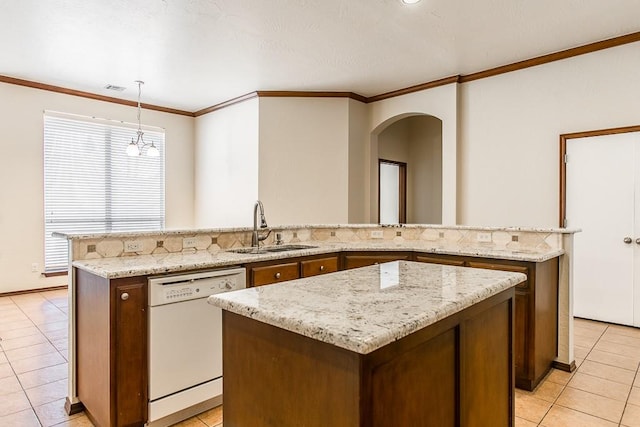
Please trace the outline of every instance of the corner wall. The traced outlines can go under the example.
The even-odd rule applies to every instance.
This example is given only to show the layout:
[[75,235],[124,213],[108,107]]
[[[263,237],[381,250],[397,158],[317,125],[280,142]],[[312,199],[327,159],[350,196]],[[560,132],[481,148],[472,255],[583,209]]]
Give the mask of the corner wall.
[[[44,240],[43,113],[47,110],[132,122],[136,122],[136,108],[9,84],[0,83],[0,207],[0,232],[3,237],[3,244],[0,248],[0,293],[62,285],[66,285],[66,276],[46,278],[40,274],[44,269]],[[149,110],[143,110],[142,115],[143,124],[165,128],[166,160],[166,228],[193,227],[193,118]],[[31,272],[32,263],[38,263],[38,272]]]
[[252,208],[258,196],[258,148],[259,102],[256,98],[195,118],[195,149],[197,154],[195,158],[195,227],[200,228],[209,228],[243,226],[252,226]]
[[289,98],[267,97],[259,99],[259,198],[264,203],[267,220],[271,224],[281,224],[348,223],[349,214],[349,98]]

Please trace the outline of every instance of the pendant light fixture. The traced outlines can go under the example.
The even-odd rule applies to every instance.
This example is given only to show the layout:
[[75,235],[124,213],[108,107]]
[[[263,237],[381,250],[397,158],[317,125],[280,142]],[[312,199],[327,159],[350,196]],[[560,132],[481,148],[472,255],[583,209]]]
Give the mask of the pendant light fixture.
[[145,82],[138,80],[134,82],[138,84],[137,118],[138,122],[137,138],[135,142],[132,137],[132,139],[126,150],[127,155],[132,157],[142,155],[142,151],[146,148],[146,155],[149,157],[157,157],[160,155],[152,140],[150,143],[145,142],[143,138],[144,133],[141,128],[141,105],[140,101],[141,95],[141,86]]

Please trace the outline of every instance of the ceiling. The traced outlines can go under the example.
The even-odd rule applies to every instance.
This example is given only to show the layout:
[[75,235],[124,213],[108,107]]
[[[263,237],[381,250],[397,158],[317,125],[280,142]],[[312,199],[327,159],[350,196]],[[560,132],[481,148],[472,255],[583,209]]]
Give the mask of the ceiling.
[[[0,0],[0,75],[131,100],[136,100],[137,92],[134,80],[144,80],[142,99],[145,103],[189,111],[196,111],[256,90],[351,91],[367,97],[459,74],[467,74],[626,34],[640,31],[640,0],[424,0],[414,5],[403,5],[400,0],[18,0]],[[126,86],[124,93],[103,89],[106,84]]]

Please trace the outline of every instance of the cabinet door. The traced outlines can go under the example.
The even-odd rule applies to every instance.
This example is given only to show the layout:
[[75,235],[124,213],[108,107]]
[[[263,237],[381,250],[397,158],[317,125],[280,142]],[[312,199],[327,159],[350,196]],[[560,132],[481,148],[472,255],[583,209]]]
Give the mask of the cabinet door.
[[331,256],[333,257],[322,258],[310,260],[300,261],[301,269],[301,273],[302,277],[307,277],[319,275],[338,271],[338,256]]
[[131,279],[121,281],[115,281],[115,345],[111,347],[115,352],[116,358],[115,362],[116,414],[116,426],[122,426],[143,425],[147,420],[147,301],[146,280],[131,283]]
[[410,253],[397,253],[375,254],[370,253],[362,254],[354,253],[352,254],[348,253],[344,255],[344,269],[348,269],[355,268],[399,260],[410,260]]
[[284,263],[251,268],[250,275],[252,286],[261,286],[299,278],[299,266],[298,262],[291,262],[289,263]]

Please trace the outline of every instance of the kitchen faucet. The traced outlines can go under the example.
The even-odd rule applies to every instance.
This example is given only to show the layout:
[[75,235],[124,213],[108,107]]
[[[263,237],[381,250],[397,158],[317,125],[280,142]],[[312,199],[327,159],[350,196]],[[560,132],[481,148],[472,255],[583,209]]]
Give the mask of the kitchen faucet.
[[265,240],[270,234],[271,230],[269,230],[267,234],[263,236],[259,235],[257,222],[258,208],[260,211],[260,228],[266,228],[268,227],[264,213],[264,208],[262,202],[258,199],[254,205],[253,214],[253,223],[252,242],[251,247],[259,247],[259,242]]

